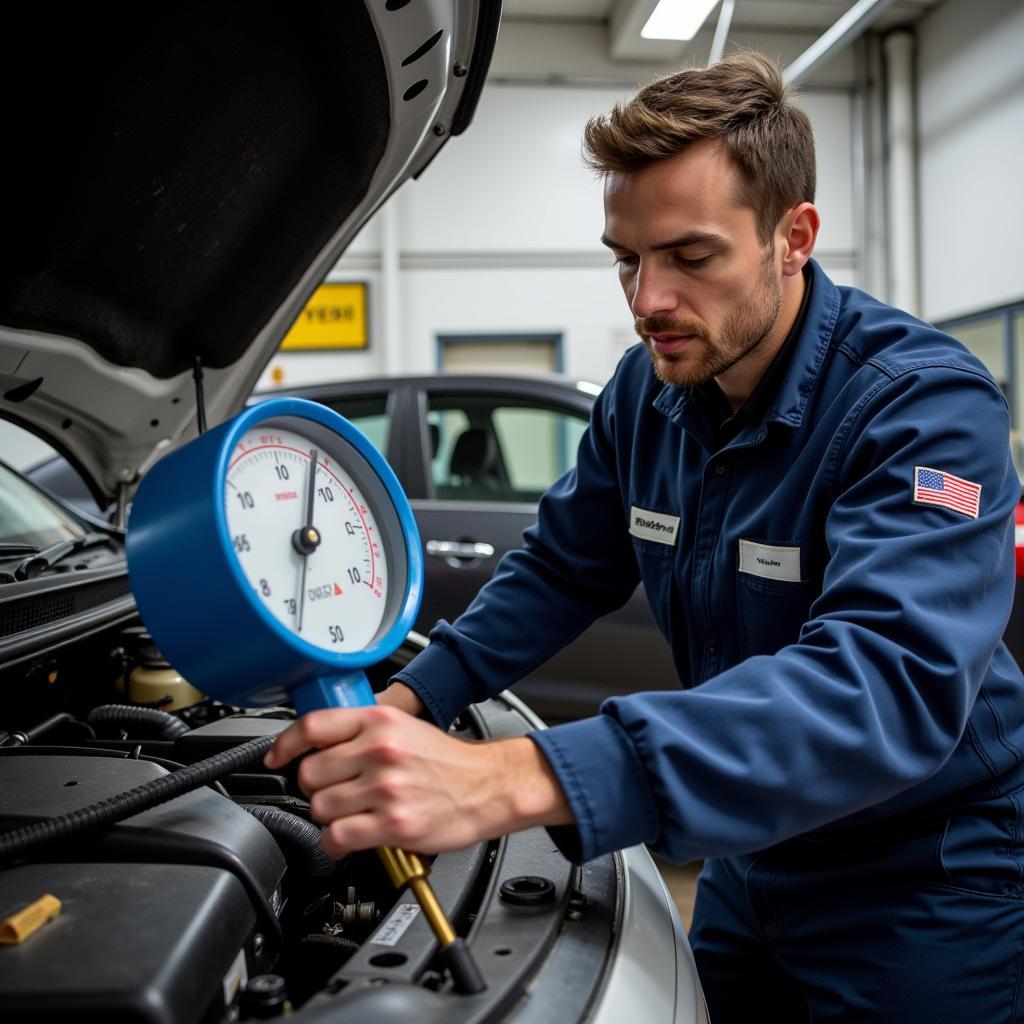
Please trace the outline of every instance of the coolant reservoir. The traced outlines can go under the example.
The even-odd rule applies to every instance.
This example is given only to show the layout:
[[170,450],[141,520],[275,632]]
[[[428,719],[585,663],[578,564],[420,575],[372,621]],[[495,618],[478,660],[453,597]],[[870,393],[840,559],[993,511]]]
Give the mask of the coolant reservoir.
[[[142,664],[136,665],[129,673],[128,679],[127,698],[134,703],[157,706],[164,711],[178,710],[193,705],[204,699],[204,695],[189,683],[178,673],[165,662],[163,668]],[[171,698],[170,703],[159,703],[167,697]]]
[[[117,682],[117,687],[133,703],[155,706],[164,711],[178,710],[196,704],[204,699],[204,695],[187,681],[168,663],[147,632],[139,627],[133,627],[125,631],[124,638],[132,666],[127,676],[127,687],[123,676]],[[169,703],[161,703],[169,697]]]

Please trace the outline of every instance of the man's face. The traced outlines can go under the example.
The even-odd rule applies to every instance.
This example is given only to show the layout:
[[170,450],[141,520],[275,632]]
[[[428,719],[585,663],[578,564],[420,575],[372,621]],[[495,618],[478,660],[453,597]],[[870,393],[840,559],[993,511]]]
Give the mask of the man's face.
[[757,236],[755,211],[741,201],[741,176],[722,145],[716,141],[700,141],[682,153],[635,172],[608,174],[605,184],[605,232],[602,240],[614,253],[623,289],[659,379],[673,385],[695,385],[756,360],[758,350],[778,325],[781,308],[781,270],[777,264],[774,245],[763,246]]

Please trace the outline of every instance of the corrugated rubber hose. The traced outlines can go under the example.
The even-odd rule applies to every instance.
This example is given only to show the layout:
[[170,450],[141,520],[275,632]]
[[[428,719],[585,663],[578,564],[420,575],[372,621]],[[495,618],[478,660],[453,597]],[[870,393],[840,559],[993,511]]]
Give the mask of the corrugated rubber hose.
[[116,724],[145,726],[148,731],[156,732],[161,738],[170,740],[190,731],[190,727],[182,720],[166,712],[153,708],[131,705],[107,704],[96,707],[89,713],[87,720],[90,725],[97,726],[112,723]]
[[322,848],[320,829],[298,816],[271,805],[242,804],[242,807],[268,829],[278,843],[288,851],[295,851],[301,860],[305,873],[314,876],[323,876],[335,871],[335,863]]

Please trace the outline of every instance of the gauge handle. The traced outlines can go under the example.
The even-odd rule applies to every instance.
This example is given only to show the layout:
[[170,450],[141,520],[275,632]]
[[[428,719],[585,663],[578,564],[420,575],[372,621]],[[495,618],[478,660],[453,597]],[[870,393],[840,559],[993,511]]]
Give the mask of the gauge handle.
[[353,671],[342,674],[317,678],[292,690],[290,695],[293,701],[297,712],[301,715],[313,710],[330,707],[361,707],[375,704],[376,700],[368,679],[363,671]]
[[[428,881],[429,865],[416,854],[390,847],[381,847],[378,852],[395,886],[400,889],[408,885],[415,895],[440,946],[440,961],[450,972],[456,991],[469,994],[481,991],[487,986],[467,945],[458,937],[438,901]],[[376,704],[376,699],[366,675],[361,670],[343,674],[317,678],[292,690],[290,694],[299,715],[325,707],[360,707]]]

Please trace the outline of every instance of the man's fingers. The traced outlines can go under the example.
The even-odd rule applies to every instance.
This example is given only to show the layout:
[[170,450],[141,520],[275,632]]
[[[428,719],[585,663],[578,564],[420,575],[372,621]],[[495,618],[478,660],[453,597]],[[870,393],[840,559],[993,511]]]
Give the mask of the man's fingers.
[[351,852],[382,846],[392,846],[434,852],[438,849],[457,848],[469,841],[452,844],[431,845],[432,837],[424,832],[421,817],[413,812],[382,808],[349,813],[332,821],[323,831],[321,841],[324,848],[332,858],[337,859]]
[[350,778],[314,788],[310,802],[310,813],[314,820],[321,823],[362,812],[372,812],[382,816],[384,827],[395,814],[401,816],[401,809],[408,803],[408,798],[399,784],[387,779],[373,779],[363,775],[354,775]]
[[361,773],[361,766],[343,749],[330,748],[326,750],[309,754],[300,762],[297,774],[298,786],[307,797],[311,797],[325,788],[354,781]]
[[371,708],[335,708],[315,711],[306,714],[279,736],[264,759],[265,766],[271,769],[280,768],[307,751],[346,742],[357,736],[364,726],[364,717]]
[[316,823],[325,825],[333,820],[364,813],[376,813],[380,806],[360,783],[358,779],[352,779],[338,784],[325,787],[314,793],[310,801],[310,816]]
[[380,832],[378,819],[371,813],[360,813],[333,822],[321,834],[321,846],[332,859],[339,860],[353,852],[385,844],[378,837]]

